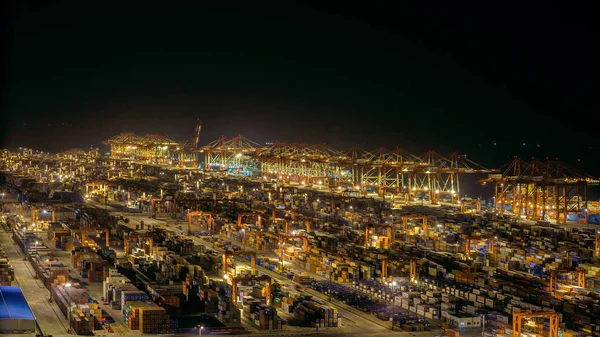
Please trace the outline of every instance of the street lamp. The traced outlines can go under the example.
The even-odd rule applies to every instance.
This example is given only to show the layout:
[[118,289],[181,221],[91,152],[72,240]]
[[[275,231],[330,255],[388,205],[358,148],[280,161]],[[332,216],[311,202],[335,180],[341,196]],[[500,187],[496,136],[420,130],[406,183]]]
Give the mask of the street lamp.
[[204,327],[202,326],[197,326],[199,335],[201,337],[202,335],[202,331]]

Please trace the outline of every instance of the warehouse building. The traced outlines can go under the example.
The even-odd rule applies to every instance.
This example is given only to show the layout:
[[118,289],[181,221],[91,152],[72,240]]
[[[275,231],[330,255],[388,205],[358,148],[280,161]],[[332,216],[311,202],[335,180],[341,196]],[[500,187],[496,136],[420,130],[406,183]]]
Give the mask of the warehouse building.
[[0,333],[10,333],[19,332],[30,333],[35,332],[36,321],[21,291],[20,287],[12,286],[0,286]]

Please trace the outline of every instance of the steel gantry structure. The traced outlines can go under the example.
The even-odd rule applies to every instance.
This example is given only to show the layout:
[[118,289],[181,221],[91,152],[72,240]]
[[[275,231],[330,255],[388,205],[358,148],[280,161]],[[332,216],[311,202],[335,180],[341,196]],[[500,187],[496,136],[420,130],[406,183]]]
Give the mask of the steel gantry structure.
[[205,146],[199,148],[197,151],[204,154],[204,167],[206,171],[223,171],[243,174],[243,171],[247,171],[252,168],[256,170],[256,162],[253,160],[255,152],[259,149],[263,148],[263,146],[246,138],[241,135],[237,135],[236,137],[229,139],[223,136]]
[[166,163],[172,160],[175,155],[176,157],[183,146],[182,143],[172,140],[161,135],[153,134],[147,134],[142,136],[138,136],[132,133],[122,133],[104,142],[104,144],[110,145],[111,149],[111,157],[115,158],[139,160],[144,160],[162,163]]
[[482,180],[483,184],[493,183],[495,192],[494,201],[494,207],[500,213],[510,212],[516,215],[521,215],[534,219],[553,219],[560,223],[565,223],[569,214],[575,214],[579,218],[580,213],[585,215],[587,208],[587,185],[597,185],[600,181],[576,169],[558,161],[549,160],[541,161],[534,158],[528,162],[516,157],[511,162],[504,166],[500,174],[490,174],[486,179]]
[[255,152],[255,158],[261,167],[262,177],[266,180],[310,186],[315,185],[353,189],[363,194],[372,192],[382,196],[386,194],[404,195],[408,199],[414,200],[419,194],[425,194],[429,200],[437,202],[446,195],[453,203],[457,201],[460,194],[459,174],[494,172],[470,160],[464,155],[453,153],[447,156],[442,156],[432,151],[420,156],[409,153],[399,147],[392,150],[381,148],[371,151],[354,148],[344,152],[321,145],[314,146],[277,142]]
[[296,143],[287,143],[278,141],[273,144],[258,151],[256,157],[260,163],[262,177],[267,180],[274,180],[289,183],[293,182],[300,185],[311,186],[316,185],[331,186],[332,182],[337,181],[350,181],[350,174],[335,164],[339,160],[345,156],[343,154],[324,145],[316,145],[312,146]]
[[351,190],[364,194],[375,193],[381,196],[388,194],[404,196],[407,202],[423,197],[437,204],[443,198],[455,203],[460,197],[459,175],[467,173],[489,173],[493,172],[456,153],[445,156],[430,152],[420,155],[411,154],[399,147],[393,149],[379,148],[369,151],[357,148],[353,148],[347,151],[340,151],[323,144],[313,145],[277,141],[268,145],[262,145],[239,135],[232,138],[221,137],[205,146],[198,146],[199,138],[202,122],[197,120],[194,138],[185,143],[173,141],[163,136],[147,134],[141,137],[127,132],[104,142],[111,145],[111,154],[113,158],[122,158],[132,160],[152,161],[169,165],[176,163],[181,167],[191,166],[196,168],[196,153],[204,159],[204,171],[223,172],[239,175],[261,176],[264,180],[307,186],[320,186]]
[[370,190],[375,191],[379,195],[383,195],[391,190],[393,194],[403,194],[407,195],[411,189],[411,173],[418,171],[419,164],[421,160],[417,156],[411,155],[398,147],[391,151],[384,148],[380,148],[373,151],[367,151],[356,148],[350,150],[340,164],[350,169],[353,187],[365,194]]
[[[528,311],[526,312],[517,312],[513,313],[512,322],[512,337],[518,337],[522,336],[523,328],[523,319],[531,320],[535,320],[539,318],[545,319],[549,319],[549,326],[548,337],[559,337],[559,329],[560,315],[555,312],[536,312]],[[537,322],[533,325],[536,334],[540,334],[544,331],[543,324]]]

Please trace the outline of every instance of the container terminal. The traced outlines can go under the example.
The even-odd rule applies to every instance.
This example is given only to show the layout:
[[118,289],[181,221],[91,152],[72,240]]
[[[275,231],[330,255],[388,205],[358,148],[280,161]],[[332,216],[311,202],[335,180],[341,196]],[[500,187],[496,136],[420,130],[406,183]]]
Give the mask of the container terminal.
[[[119,134],[105,142],[111,151],[73,149],[60,153],[46,153],[30,149],[0,150],[2,202],[0,265],[0,332],[60,336],[85,335],[109,336],[230,334],[235,335],[304,336],[319,335],[350,336],[369,334],[376,336],[600,336],[600,238],[596,226],[600,217],[600,203],[587,200],[587,189],[600,181],[561,162],[515,159],[503,167],[491,170],[460,154],[440,155],[432,151],[418,156],[399,148],[368,151],[355,148],[343,152],[326,146],[278,142],[263,146],[240,135],[199,145],[202,122],[198,121],[193,138],[183,143],[158,135]],[[480,183],[491,187],[495,194],[490,201],[467,197],[461,191],[461,178],[476,174]]]

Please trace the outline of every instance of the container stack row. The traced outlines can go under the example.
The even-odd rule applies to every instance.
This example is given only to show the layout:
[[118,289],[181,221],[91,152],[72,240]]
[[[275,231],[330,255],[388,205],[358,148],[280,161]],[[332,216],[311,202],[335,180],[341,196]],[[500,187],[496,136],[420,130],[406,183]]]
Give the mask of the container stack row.
[[5,286],[9,286],[11,285],[13,280],[14,280],[14,270],[12,266],[11,266],[7,257],[6,256],[5,252],[1,246],[0,248],[0,285]]

